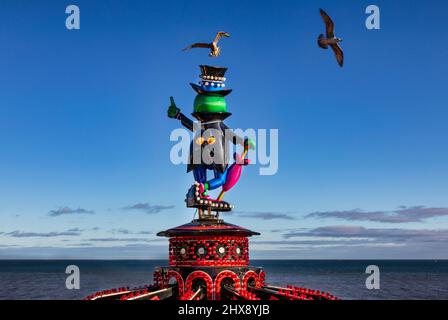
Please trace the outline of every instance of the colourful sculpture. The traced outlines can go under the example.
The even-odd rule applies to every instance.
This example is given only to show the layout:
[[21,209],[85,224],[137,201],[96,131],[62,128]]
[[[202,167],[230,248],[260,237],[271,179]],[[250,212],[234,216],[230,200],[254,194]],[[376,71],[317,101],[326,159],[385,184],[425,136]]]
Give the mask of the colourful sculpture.
[[[173,97],[170,97],[171,103],[168,109],[168,117],[180,120],[183,126],[194,132],[194,137],[191,143],[187,172],[193,171],[195,182],[188,192],[186,200],[187,206],[197,208],[201,217],[206,211],[210,215],[211,211],[230,211],[233,206],[222,200],[224,193],[233,187],[241,176],[242,166],[249,164],[249,160],[245,158],[249,148],[255,149],[255,142],[249,139],[245,139],[233,133],[231,129],[225,125],[224,120],[232,114],[227,111],[227,106],[225,98],[232,90],[224,89],[226,68],[200,65],[201,72],[199,84],[190,84],[197,93],[194,101],[193,116],[197,119],[197,124],[185,116],[175,104]],[[229,166],[228,143],[244,146],[244,151],[242,155],[234,154],[234,163]],[[207,192],[217,189],[222,188],[220,195],[214,200]],[[211,179],[207,178],[207,171],[211,171],[215,176]]]

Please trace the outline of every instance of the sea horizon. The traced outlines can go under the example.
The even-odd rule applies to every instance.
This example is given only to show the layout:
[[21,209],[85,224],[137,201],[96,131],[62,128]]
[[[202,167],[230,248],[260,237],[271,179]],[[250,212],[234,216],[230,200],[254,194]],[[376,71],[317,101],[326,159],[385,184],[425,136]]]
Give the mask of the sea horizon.
[[[298,259],[278,259],[250,259],[250,261],[448,261],[448,258],[431,258],[413,259],[399,258],[395,259],[381,258],[368,259],[362,258],[348,258],[334,259],[318,258],[312,259],[308,258]],[[158,261],[169,260],[167,259],[159,259],[149,258],[145,259],[141,258],[129,258],[125,259],[121,258],[96,259],[76,258],[0,258],[0,261],[64,261],[68,261],[72,260],[81,261]]]
[[[360,259],[354,260],[336,259],[253,259],[249,264],[255,267],[262,267],[266,274],[266,283],[278,286],[292,285],[331,293],[340,298],[353,300],[364,299],[439,299],[448,300],[448,259],[415,259],[411,260],[399,259]],[[98,291],[120,287],[139,287],[153,283],[153,271],[158,266],[168,265],[167,259],[49,259],[0,259],[0,284],[3,289],[0,293],[0,300],[32,299],[47,300],[78,300]],[[64,284],[68,276],[65,272],[68,265],[77,265],[80,271],[80,290],[68,290]],[[377,265],[380,271],[380,289],[367,289],[365,284],[368,276],[365,269],[370,265]]]

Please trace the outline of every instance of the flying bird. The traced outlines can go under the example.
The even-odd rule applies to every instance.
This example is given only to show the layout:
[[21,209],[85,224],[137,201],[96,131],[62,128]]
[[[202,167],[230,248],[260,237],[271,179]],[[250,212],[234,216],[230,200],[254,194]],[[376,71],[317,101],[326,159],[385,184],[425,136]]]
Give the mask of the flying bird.
[[334,31],[334,24],[330,17],[324,10],[320,9],[320,14],[325,24],[326,30],[326,36],[320,34],[318,38],[318,44],[320,48],[327,49],[329,45],[334,52],[338,63],[342,68],[343,62],[344,59],[343,52],[339,44],[342,40],[342,39],[335,36]]
[[210,43],[195,43],[183,49],[183,51],[185,51],[194,48],[209,48],[210,50],[209,56],[212,57],[217,57],[220,55],[221,49],[218,45],[219,40],[223,37],[230,37],[230,34],[226,32],[221,31],[216,34],[214,41]]

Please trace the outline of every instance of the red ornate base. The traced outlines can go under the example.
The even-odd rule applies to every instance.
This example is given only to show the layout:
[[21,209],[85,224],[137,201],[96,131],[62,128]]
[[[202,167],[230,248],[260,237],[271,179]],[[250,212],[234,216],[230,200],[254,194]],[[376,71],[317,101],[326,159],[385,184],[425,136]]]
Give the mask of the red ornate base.
[[134,289],[124,288],[102,291],[85,298],[90,300],[105,299],[136,300],[156,300],[167,299],[190,300],[307,300],[336,300],[337,298],[328,293],[298,287],[288,286],[286,288],[267,285],[265,281],[265,274],[263,269],[249,266],[249,256],[248,237],[259,233],[215,219],[203,219],[158,233],[159,236],[165,236],[170,238],[169,253],[169,266],[156,268],[152,285]]

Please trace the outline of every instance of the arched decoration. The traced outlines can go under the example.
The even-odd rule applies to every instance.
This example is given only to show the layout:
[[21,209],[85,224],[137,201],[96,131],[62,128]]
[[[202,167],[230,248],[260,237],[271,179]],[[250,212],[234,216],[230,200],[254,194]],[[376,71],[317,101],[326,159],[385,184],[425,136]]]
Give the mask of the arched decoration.
[[252,279],[254,280],[256,285],[258,285],[259,281],[259,277],[255,271],[249,270],[244,276],[242,282],[243,286],[242,288],[247,291],[249,281]]
[[207,291],[206,295],[208,300],[212,300],[213,298],[213,283],[212,278],[208,274],[203,271],[197,270],[188,275],[188,276],[185,282],[185,292],[189,291],[193,291],[192,284],[193,286],[193,281],[198,278],[200,278],[204,280],[206,284],[206,291]]
[[224,270],[217,275],[215,279],[215,300],[220,300],[221,298],[221,285],[222,281],[226,278],[229,278],[233,280],[233,285],[235,290],[238,291],[241,289],[241,281],[235,272],[228,270]]
[[171,278],[175,278],[178,285],[178,293],[180,297],[184,292],[184,282],[182,277],[178,272],[173,270],[169,270],[166,277],[166,282],[168,285]]

